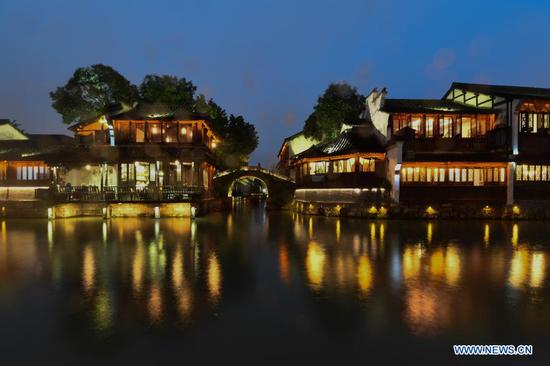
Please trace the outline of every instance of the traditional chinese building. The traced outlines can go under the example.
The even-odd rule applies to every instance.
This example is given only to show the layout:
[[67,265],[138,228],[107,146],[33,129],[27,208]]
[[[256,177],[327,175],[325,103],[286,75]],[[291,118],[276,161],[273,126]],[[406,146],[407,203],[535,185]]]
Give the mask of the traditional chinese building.
[[[190,114],[182,110],[161,114],[150,113],[150,106],[139,106],[131,110],[102,116],[70,126],[75,138],[62,135],[39,135],[25,134],[7,121],[0,122],[0,181],[2,201],[38,200],[49,201],[53,204],[72,203],[105,203],[147,203],[156,204],[176,202],[203,202],[214,197],[212,180],[216,170],[214,150],[219,140],[206,117]],[[120,212],[125,206],[140,214],[149,208],[127,205],[116,205]],[[155,205],[155,217],[162,207]],[[187,206],[179,211],[189,211],[191,206]]]
[[297,189],[295,195],[296,200],[304,202],[331,203],[349,203],[360,202],[379,203],[384,202],[390,187],[386,177],[385,143],[383,137],[369,121],[363,120],[359,125],[353,126],[343,131],[337,138],[315,145],[293,157],[289,163],[290,176],[295,178]]
[[[360,191],[373,188],[372,180],[363,179],[365,159],[373,159],[375,176],[385,178],[389,186],[392,201],[401,206],[455,204],[465,203],[486,206],[515,207],[523,202],[537,202],[550,199],[550,89],[526,87],[488,85],[454,82],[441,99],[400,99],[386,98],[387,91],[374,89],[366,99],[366,108],[362,116],[377,129],[379,145],[363,139],[355,139],[353,152],[333,147],[346,145],[341,141],[349,141],[350,134],[357,134],[359,127],[343,132],[339,139],[316,145],[290,159],[286,165],[292,167],[288,174],[295,180],[299,188],[295,197],[302,198],[300,189],[326,189],[346,187]],[[285,152],[288,144],[286,140],[280,151]],[[342,161],[342,173],[335,160]]]

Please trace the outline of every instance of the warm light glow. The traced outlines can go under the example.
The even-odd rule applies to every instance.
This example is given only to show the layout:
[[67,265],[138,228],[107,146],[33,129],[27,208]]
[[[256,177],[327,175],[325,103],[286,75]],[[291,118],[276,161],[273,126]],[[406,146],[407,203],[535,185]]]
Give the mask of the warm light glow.
[[98,291],[95,306],[95,322],[97,330],[101,332],[107,330],[111,325],[113,316],[112,311],[112,306],[108,291],[103,287]]
[[161,292],[158,284],[154,284],[151,289],[148,300],[148,309],[150,318],[153,323],[157,323],[161,320],[162,312],[162,306],[163,308]]
[[133,257],[132,266],[132,284],[135,295],[137,297],[141,289],[142,285],[143,277],[144,253],[143,243],[141,241],[141,232],[137,230],[136,235],[136,242],[137,240],[136,250]]
[[306,257],[306,270],[307,276],[309,283],[313,290],[317,291],[321,289],[324,277],[324,269],[325,265],[326,257],[324,250],[317,242],[311,241],[308,246]]
[[86,246],[84,250],[82,283],[83,282],[84,289],[88,294],[95,285],[96,268],[95,267],[95,255],[92,247]]
[[285,284],[289,284],[290,280],[290,270],[288,252],[286,246],[282,245],[279,248],[279,267],[280,275],[282,280]]
[[457,248],[451,246],[447,248],[446,253],[445,269],[446,277],[448,284],[453,285],[457,283],[460,278],[461,268],[461,261],[459,253]]
[[408,247],[404,250],[403,255],[403,259],[402,263],[403,269],[403,276],[405,281],[413,278],[419,275],[420,271],[421,263],[422,251],[421,247],[417,246],[415,247]]
[[490,228],[489,224],[485,224],[484,230],[484,234],[483,241],[485,245],[485,246],[489,246],[490,240]]
[[309,239],[311,240],[313,237],[313,221],[311,217],[310,217],[308,221],[308,229]]
[[341,230],[341,226],[340,219],[337,219],[336,222],[336,229],[335,227],[336,235],[336,241],[339,242],[340,240]]
[[513,207],[512,211],[514,215],[518,215],[520,214],[520,210],[519,206],[515,206],[517,205],[513,206]]
[[432,223],[428,223],[427,228],[427,240],[428,244],[431,244],[433,235],[433,225]]
[[429,205],[426,209],[426,213],[430,216],[432,216],[438,213],[437,212],[434,208],[433,208],[430,206]]
[[217,302],[219,299],[221,294],[221,290],[222,276],[220,266],[216,254],[212,253],[209,258],[207,275],[208,273],[208,287],[210,298],[213,302]]
[[511,286],[515,288],[519,288],[523,285],[526,280],[527,275],[528,257],[528,252],[523,248],[519,248],[521,249],[515,250],[512,258],[510,268],[509,277],[508,281]]
[[359,258],[359,264],[357,270],[357,280],[359,289],[362,295],[367,296],[372,286],[372,282],[373,282],[371,265],[369,259],[364,255]]
[[377,208],[374,205],[370,207],[368,211],[368,213],[373,214],[377,214],[378,212]]
[[442,249],[438,247],[432,254],[430,258],[430,274],[434,277],[441,277],[444,275],[445,271],[445,257]]
[[518,246],[519,236],[519,229],[518,224],[514,224],[512,230],[512,238],[511,240],[513,248]]
[[545,254],[541,252],[537,252],[532,254],[531,263],[531,276],[529,285],[534,288],[538,288],[543,284],[546,270],[546,261]]

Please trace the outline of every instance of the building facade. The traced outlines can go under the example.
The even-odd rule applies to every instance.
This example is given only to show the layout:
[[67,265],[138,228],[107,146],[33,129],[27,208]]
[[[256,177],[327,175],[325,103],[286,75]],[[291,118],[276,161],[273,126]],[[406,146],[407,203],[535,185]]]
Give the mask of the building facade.
[[69,127],[75,137],[60,135],[36,135],[24,133],[6,119],[0,122],[0,201],[49,201],[55,204],[73,202],[119,203],[138,202],[194,202],[214,198],[212,181],[217,169],[214,151],[220,140],[213,131],[207,118],[178,111],[160,115],[145,112],[148,108],[139,106],[131,110],[104,116],[81,122]]
[[[550,199],[550,89],[526,87],[487,85],[454,82],[441,99],[398,99],[386,98],[388,91],[375,89],[367,96],[363,115],[364,123],[375,128],[384,147],[374,158],[376,174],[386,177],[392,203],[402,206],[417,205],[472,203],[489,207],[493,205],[515,207],[517,203],[546,201]],[[307,151],[296,156],[289,165],[300,169],[290,170],[299,188],[331,188],[334,184],[360,190],[371,187],[370,183],[359,180],[349,180],[341,175],[331,179],[325,178],[338,171],[331,162],[333,158],[323,152],[323,145],[316,145]],[[354,159],[352,167],[342,168],[358,173],[363,171],[362,164]],[[368,143],[359,142],[356,150],[369,151]]]

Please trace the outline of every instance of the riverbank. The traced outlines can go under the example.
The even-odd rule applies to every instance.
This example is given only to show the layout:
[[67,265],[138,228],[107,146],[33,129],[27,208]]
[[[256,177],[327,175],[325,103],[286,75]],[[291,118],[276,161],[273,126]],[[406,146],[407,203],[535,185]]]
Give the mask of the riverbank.
[[314,215],[340,217],[360,217],[372,219],[479,219],[506,220],[550,220],[550,202],[519,202],[514,205],[491,205],[470,203],[452,204],[453,203],[425,205],[377,205],[360,203],[330,202],[315,202],[294,200],[290,208],[295,212],[308,215]]

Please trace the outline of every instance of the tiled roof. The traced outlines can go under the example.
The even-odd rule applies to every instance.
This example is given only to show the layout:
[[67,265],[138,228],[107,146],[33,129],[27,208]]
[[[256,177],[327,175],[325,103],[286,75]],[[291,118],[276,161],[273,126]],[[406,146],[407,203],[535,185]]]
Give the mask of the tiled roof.
[[382,106],[381,110],[389,113],[464,113],[494,113],[494,111],[490,109],[481,109],[453,102],[448,100],[436,99],[392,99],[388,98],[384,100],[383,108]]
[[479,84],[471,83],[453,82],[449,91],[445,96],[446,97],[453,88],[469,91],[475,93],[485,94],[503,97],[506,98],[531,98],[535,99],[539,98],[546,99],[550,99],[550,89],[548,88],[513,86],[497,85]]

